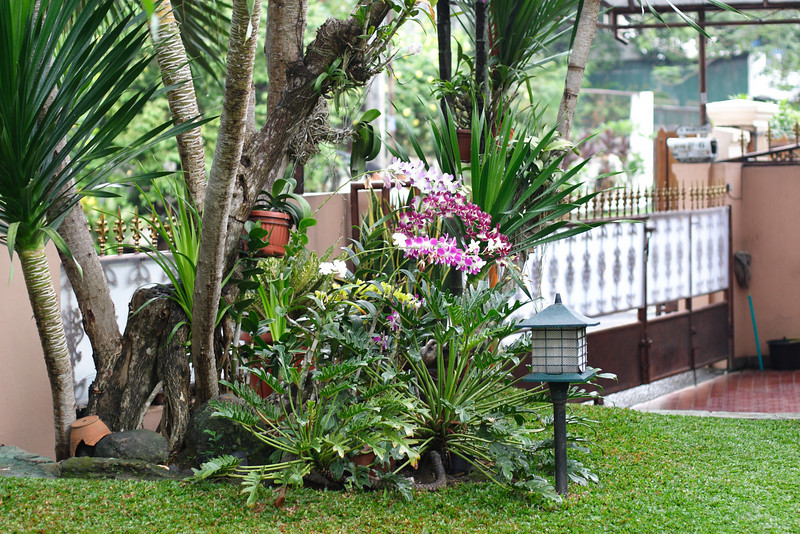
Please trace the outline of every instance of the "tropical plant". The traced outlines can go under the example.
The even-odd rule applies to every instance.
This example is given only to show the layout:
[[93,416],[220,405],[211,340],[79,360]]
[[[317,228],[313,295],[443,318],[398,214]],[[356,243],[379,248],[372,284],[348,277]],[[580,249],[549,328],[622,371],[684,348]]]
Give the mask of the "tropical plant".
[[[415,448],[413,414],[419,402],[406,392],[409,377],[398,374],[392,363],[382,355],[366,320],[365,310],[375,309],[365,300],[369,290],[362,285],[348,284],[327,295],[314,296],[315,304],[298,322],[290,322],[288,335],[259,351],[271,364],[244,368],[250,373],[271,387],[274,394],[265,400],[241,383],[224,383],[247,403],[247,408],[230,404],[217,404],[218,415],[237,421],[262,441],[276,449],[274,464],[246,467],[233,457],[218,458],[204,465],[194,476],[198,479],[214,476],[241,477],[252,502],[257,496],[263,480],[285,485],[303,485],[311,476],[328,484],[343,484],[368,488],[379,478],[397,483],[405,489],[409,482],[387,470],[392,460],[403,460],[416,464],[419,458]],[[376,455],[371,465],[361,466],[354,458],[366,450]],[[372,471],[372,464],[384,466],[384,471]]]
[[452,115],[453,121],[458,129],[471,129],[473,110],[477,91],[474,76],[473,58],[469,57],[464,51],[460,43],[457,43],[455,72],[449,80],[441,79],[434,79],[433,97],[445,101]]
[[[509,317],[521,304],[511,304],[510,295],[489,287],[484,281],[465,289],[462,295],[456,296],[424,281],[417,286],[424,305],[420,308],[396,305],[393,312],[393,326],[388,327],[387,351],[396,351],[412,374],[412,390],[427,409],[414,413],[421,454],[429,450],[437,451],[451,463],[457,457],[465,459],[476,469],[498,483],[537,492],[552,497],[552,487],[537,473],[545,443],[539,435],[546,427],[531,423],[531,414],[547,405],[548,397],[541,388],[528,390],[519,387],[512,374],[528,347],[527,341],[507,343],[516,330]],[[425,351],[434,351],[432,363],[425,364]]]
[[371,109],[364,112],[360,119],[354,122],[353,129],[353,139],[351,147],[350,162],[350,176],[355,177],[365,172],[367,162],[375,159],[378,155],[382,145],[380,137],[371,122],[380,116],[380,111]]
[[[572,224],[564,216],[590,201],[596,195],[576,195],[581,185],[580,174],[589,160],[583,160],[565,170],[561,166],[574,145],[561,138],[555,129],[546,129],[537,124],[540,116],[536,116],[530,129],[523,124],[515,124],[515,115],[509,112],[503,116],[502,125],[494,135],[481,114],[473,117],[471,159],[465,167],[458,158],[455,124],[440,112],[437,121],[430,122],[435,145],[435,155],[442,172],[459,178],[468,176],[470,192],[469,200],[490,216],[492,225],[496,225],[500,233],[508,237],[512,245],[509,253],[513,254],[592,229],[592,224]],[[412,142],[415,154],[426,167],[430,165],[419,144]],[[408,161],[410,156],[401,149],[396,149],[395,153],[400,159]],[[479,148],[481,136],[486,140],[484,149]]]
[[[487,3],[488,34],[488,66],[491,94],[489,110],[486,114],[493,122],[500,119],[503,110],[509,108],[520,87],[527,87],[529,93],[533,93],[530,83],[534,69],[559,57],[566,52],[549,53],[552,44],[572,28],[574,15],[580,4],[577,0],[493,0]],[[457,19],[473,42],[472,49],[477,51],[474,5],[464,0],[459,3],[460,13]],[[474,60],[466,64],[474,64]]]
[[[266,331],[271,332],[273,341],[279,341],[286,331],[290,320],[295,320],[304,313],[309,305],[313,305],[312,297],[319,291],[325,292],[330,289],[335,270],[328,267],[328,261],[333,252],[332,246],[321,256],[307,248],[308,237],[305,232],[314,219],[306,218],[298,231],[292,232],[283,257],[260,258],[248,261],[249,265],[238,284],[245,292],[242,311],[246,312],[242,318],[242,327],[247,333],[260,335]],[[248,238],[248,249],[251,244],[257,248],[260,244],[260,233],[258,226],[252,225]]]
[[[151,190],[155,192],[156,202],[165,209],[165,215],[160,215],[156,205],[140,188],[140,192],[148,205],[153,217],[145,219],[158,237],[158,241],[143,247],[143,251],[159,266],[170,282],[170,298],[179,304],[186,316],[187,320],[178,322],[174,328],[172,334],[184,325],[188,326],[191,332],[194,290],[200,238],[202,230],[202,219],[197,208],[184,193],[185,187],[181,182],[175,181],[174,202],[168,200],[161,188],[154,183]],[[222,320],[229,307],[225,303],[221,303],[218,313],[217,324]],[[167,246],[166,251],[159,246],[159,241]],[[148,300],[141,307],[147,306]]]
[[307,219],[311,217],[311,209],[309,204],[302,194],[294,193],[298,182],[293,178],[281,178],[275,181],[271,189],[267,190],[262,190],[253,207],[254,210],[276,211],[289,214],[291,218],[293,226],[297,227],[302,219]]
[[105,20],[114,1],[110,0],[0,0],[0,112],[0,238],[12,254],[19,254],[44,353],[53,395],[57,459],[69,456],[69,427],[75,417],[72,370],[58,304],[45,255],[45,245],[51,240],[66,253],[66,246],[56,231],[68,212],[85,196],[111,194],[102,188],[112,171],[151,144],[180,132],[165,124],[125,147],[115,146],[114,140],[156,91],[155,87],[136,94],[126,94],[128,86],[143,70],[151,58],[141,53],[147,34],[147,21],[144,15],[122,17],[107,27]]

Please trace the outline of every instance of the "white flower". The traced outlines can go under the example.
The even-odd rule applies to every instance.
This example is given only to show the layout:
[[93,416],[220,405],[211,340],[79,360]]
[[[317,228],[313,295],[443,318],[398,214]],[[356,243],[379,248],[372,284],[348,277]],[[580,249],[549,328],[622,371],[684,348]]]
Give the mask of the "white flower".
[[345,262],[341,260],[334,260],[331,262],[324,262],[320,263],[319,268],[319,273],[323,275],[335,274],[337,277],[342,278],[346,277],[347,273],[347,268]]
[[406,53],[410,55],[417,55],[421,53],[422,49],[422,45],[421,43],[418,43],[410,45],[406,48]]
[[399,232],[395,232],[392,237],[395,246],[402,249],[406,248],[407,235]]

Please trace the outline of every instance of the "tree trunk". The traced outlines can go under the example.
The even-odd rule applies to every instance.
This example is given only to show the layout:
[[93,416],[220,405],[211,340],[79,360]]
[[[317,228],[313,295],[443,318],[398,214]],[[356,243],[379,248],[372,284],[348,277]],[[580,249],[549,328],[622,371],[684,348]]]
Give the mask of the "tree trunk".
[[[437,30],[438,54],[439,78],[448,81],[452,80],[452,66],[451,33],[450,6],[449,1],[437,2],[436,8],[437,18],[436,24]],[[439,103],[443,114],[448,115],[452,106],[452,97],[447,96]]]
[[[99,398],[98,411],[104,415],[103,420],[112,431],[132,430],[139,427],[142,415],[148,407],[147,402],[158,383],[163,382],[166,402],[164,432],[172,447],[182,441],[188,419],[189,395],[189,369],[186,355],[187,327],[175,328],[187,318],[179,305],[169,297],[171,289],[157,286],[143,288],[136,291],[131,301],[129,317],[124,338],[122,354],[112,370],[108,390]],[[175,406],[182,403],[183,407]]]
[[[97,413],[97,399],[107,389],[112,370],[121,352],[122,338],[116,318],[115,308],[101,263],[94,247],[86,218],[80,204],[76,204],[70,211],[57,230],[66,243],[75,261],[71,260],[59,251],[62,263],[74,292],[81,312],[83,326],[92,347],[92,356],[96,371],[96,376],[89,390],[87,414]],[[105,414],[100,413],[101,420],[105,418]]]
[[264,50],[267,57],[268,73],[270,84],[270,89],[267,99],[267,111],[268,115],[275,108],[288,87],[289,66],[302,60],[303,54],[302,46],[306,23],[307,0],[285,0],[268,2],[267,35]]
[[203,230],[200,245],[194,296],[191,354],[195,372],[197,401],[201,403],[218,394],[218,376],[214,346],[215,325],[220,301],[223,273],[226,262],[225,245],[228,216],[245,138],[245,128],[260,16],[261,2],[256,1],[250,14],[246,0],[236,0],[233,5],[229,50],[226,71],[226,86],[218,140],[206,195],[207,201],[203,216]]
[[573,118],[592,41],[594,37],[599,15],[600,0],[585,0],[577,25],[573,48],[570,55],[563,96],[559,108],[557,122],[557,129],[565,139],[569,137]]
[[[166,94],[174,123],[179,124],[195,118],[200,115],[188,59],[178,29],[169,0],[163,0],[158,6],[157,11],[160,21],[156,51],[156,56],[165,86],[177,86]],[[184,179],[190,198],[200,211],[203,207],[206,183],[205,156],[201,128],[198,126],[176,137]]]
[[[475,0],[474,4],[475,20],[475,37],[476,51],[475,68],[476,98],[477,110],[479,114],[485,113],[485,119],[487,124],[492,124],[493,119],[490,115],[490,111],[487,107],[491,97],[488,72],[489,72],[488,57],[489,46],[487,38],[488,34],[488,27],[487,8],[485,0]],[[482,150],[486,141],[482,131],[480,145]]]
[[18,251],[27,288],[42,346],[52,395],[55,432],[55,454],[57,462],[69,456],[69,434],[71,425],[75,419],[75,403],[73,370],[61,316],[59,303],[52,280],[44,248],[31,250]]

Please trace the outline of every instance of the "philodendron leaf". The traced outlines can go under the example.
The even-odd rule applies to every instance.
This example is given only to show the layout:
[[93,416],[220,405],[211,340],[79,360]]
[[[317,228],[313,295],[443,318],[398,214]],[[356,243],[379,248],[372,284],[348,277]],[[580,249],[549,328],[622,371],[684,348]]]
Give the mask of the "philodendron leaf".
[[376,109],[371,109],[364,112],[364,113],[358,121],[360,123],[367,123],[371,122],[377,118],[381,115],[380,111]]

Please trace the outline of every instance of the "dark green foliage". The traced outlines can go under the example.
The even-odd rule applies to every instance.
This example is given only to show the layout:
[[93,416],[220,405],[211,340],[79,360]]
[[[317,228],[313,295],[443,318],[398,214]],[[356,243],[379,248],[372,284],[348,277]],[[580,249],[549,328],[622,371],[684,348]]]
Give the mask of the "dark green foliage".
[[[51,239],[64,249],[63,244],[55,232],[67,212],[85,195],[106,196],[114,194],[103,185],[120,165],[155,143],[173,136],[195,125],[191,120],[176,129],[165,123],[125,146],[115,146],[115,140],[158,90],[154,85],[141,92],[127,93],[128,89],[152,58],[142,52],[147,37],[147,20],[143,13],[124,16],[107,27],[104,22],[114,2],[110,0],[44,0],[34,18],[34,0],[1,0],[0,5],[0,34],[4,40],[0,48],[0,242],[22,249],[34,248]],[[72,180],[79,185],[79,190],[67,188]],[[145,179],[165,173],[156,173],[139,178]]]

